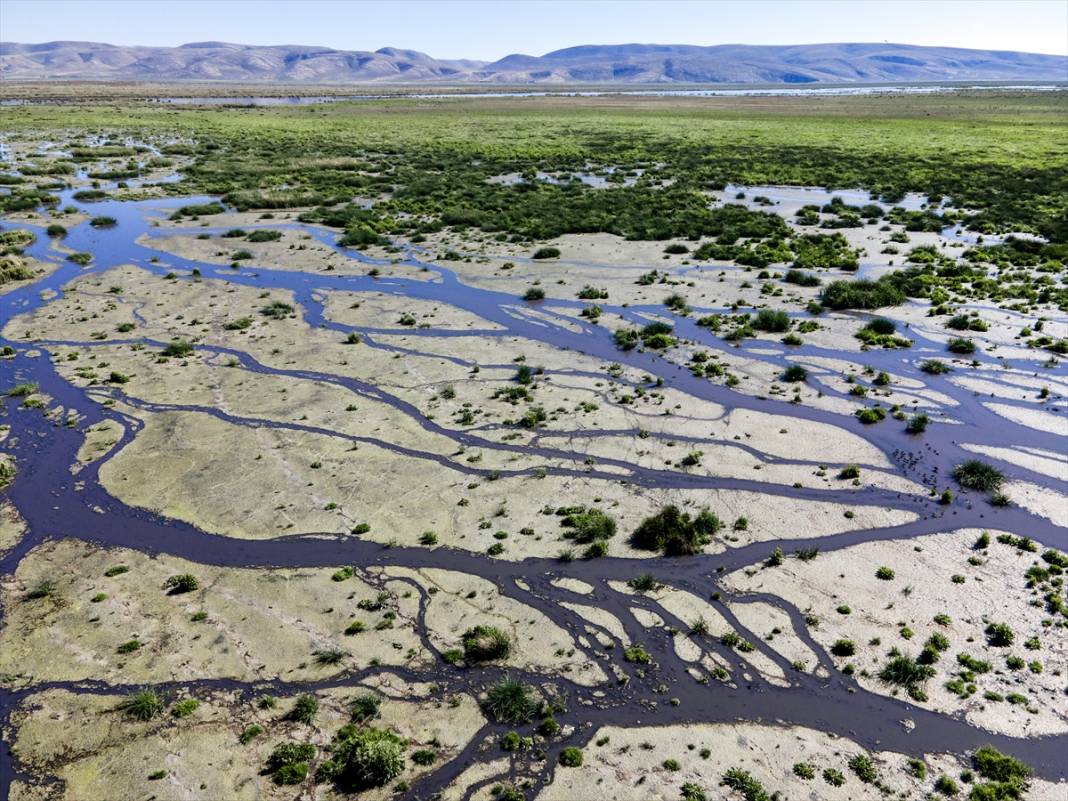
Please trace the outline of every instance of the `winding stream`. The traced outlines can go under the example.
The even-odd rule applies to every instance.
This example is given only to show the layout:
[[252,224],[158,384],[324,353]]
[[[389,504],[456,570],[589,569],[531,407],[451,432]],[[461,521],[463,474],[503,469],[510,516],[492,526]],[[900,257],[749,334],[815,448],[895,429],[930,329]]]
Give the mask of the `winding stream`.
[[[478,428],[455,430],[427,418],[417,407],[377,386],[340,374],[268,366],[240,350],[198,344],[198,350],[233,357],[242,371],[324,382],[389,405],[428,432],[467,447],[527,454],[545,461],[548,474],[579,475],[651,488],[673,487],[748,490],[800,500],[838,501],[903,510],[917,515],[912,523],[806,539],[762,542],[690,558],[635,560],[608,558],[570,563],[536,557],[513,563],[459,550],[393,547],[345,536],[309,535],[254,541],[229,539],[121,502],[101,487],[99,467],[135,437],[140,421],[102,404],[109,395],[139,409],[202,411],[234,425],[285,428],[373,443],[409,458],[433,460],[457,472],[484,477],[489,471],[450,458],[308,425],[232,415],[210,407],[151,403],[124,396],[119,389],[78,389],[59,376],[47,355],[50,347],[90,347],[145,340],[0,341],[16,355],[0,360],[0,391],[30,380],[62,408],[80,413],[78,428],[63,427],[38,410],[20,410],[9,402],[0,417],[12,430],[2,447],[16,458],[19,474],[6,492],[28,525],[26,536],[0,559],[0,575],[10,575],[31,549],[48,540],[66,537],[228,567],[298,567],[358,565],[366,581],[383,580],[366,569],[393,566],[451,569],[489,580],[505,595],[539,611],[577,638],[593,626],[559,602],[594,604],[619,618],[632,641],[641,641],[659,668],[644,675],[611,652],[577,644],[589,661],[612,664],[630,679],[606,693],[554,676],[571,700],[560,724],[577,726],[574,735],[552,744],[529,797],[551,778],[561,748],[586,743],[599,726],[754,720],[802,725],[852,738],[863,746],[914,754],[967,750],[988,742],[1027,761],[1045,778],[1068,779],[1068,735],[1023,739],[990,734],[961,719],[869,692],[836,668],[809,634],[801,612],[776,596],[735,596],[722,588],[717,577],[767,558],[775,548],[832,550],[882,539],[902,539],[972,526],[1010,530],[1065,550],[1066,531],[1016,505],[1000,509],[967,495],[951,507],[940,506],[935,498],[880,489],[834,490],[710,476],[638,466],[623,459],[601,459],[587,466],[587,454],[567,447],[569,438],[636,434],[630,431],[540,431],[529,447],[495,441]],[[297,272],[246,266],[239,270],[177,257],[136,241],[144,235],[200,234],[214,229],[156,229],[150,224],[161,212],[198,199],[135,201],[105,201],[84,207],[119,221],[112,229],[95,229],[84,223],[70,229],[63,245],[95,255],[88,268],[65,261],[39,227],[29,254],[58,265],[49,275],[0,297],[0,322],[35,310],[74,279],[129,263],[159,276],[174,271],[189,281],[195,268],[204,278],[293,293],[307,324],[344,334],[355,330],[367,346],[407,353],[421,352],[375,340],[378,336],[515,336],[632,367],[687,395],[723,405],[830,424],[862,437],[885,454],[897,474],[931,487],[945,487],[953,465],[972,456],[960,443],[1064,451],[1062,438],[1012,422],[989,411],[975,394],[941,378],[925,376],[917,366],[925,357],[945,355],[941,345],[910,329],[915,346],[907,351],[838,352],[807,345],[791,348],[762,339],[733,348],[686,317],[672,318],[678,334],[711,350],[783,367],[807,356],[858,360],[905,378],[923,380],[954,400],[951,425],[934,419],[922,437],[910,436],[892,421],[867,427],[854,418],[771,398],[753,397],[700,377],[652,352],[618,352],[608,331],[559,310],[578,310],[584,303],[566,299],[527,305],[511,294],[465,285],[455,273],[409,249],[403,263],[430,271],[431,280]],[[646,607],[683,632],[690,628],[649,597],[619,593],[608,582],[624,581],[646,571],[658,581],[705,598],[718,591],[730,603],[764,601],[785,609],[799,638],[818,656],[823,676],[793,671],[787,660],[750,632],[721,603],[716,609],[787,676],[787,688],[766,680],[738,654],[710,637],[700,640],[701,648],[733,666],[730,683],[695,683],[665,628],[642,629],[628,609]],[[500,331],[368,328],[348,326],[326,319],[322,297],[335,290],[381,292],[457,306],[500,327]],[[181,687],[283,693],[353,685],[379,672],[441,685],[440,694],[477,690],[504,672],[496,667],[457,670],[441,662],[428,669],[368,668],[316,683],[237,682],[223,678],[180,683]],[[429,799],[477,760],[482,736],[509,728],[489,724],[460,755],[415,782],[409,796]],[[125,434],[109,453],[72,476],[70,469],[86,428],[109,418],[122,422]],[[92,682],[56,682],[0,691],[0,714],[5,725],[21,700],[44,689],[59,688],[82,693],[122,693],[128,687]],[[386,263],[337,246],[337,235],[318,227],[288,223],[257,226],[302,230],[344,257],[370,265]],[[976,353],[977,372],[994,382],[1005,366],[1035,370],[1037,364]],[[602,308],[637,324],[668,314],[662,306],[614,306],[602,301]],[[1009,463],[998,463],[1008,476],[1064,492],[1063,482]],[[6,747],[0,757],[0,799],[5,799],[20,767]],[[561,577],[576,577],[594,586],[592,594],[577,595],[550,583]],[[509,669],[537,685],[549,680],[545,675]],[[418,630],[428,651],[436,653],[426,634],[421,610]],[[1068,373],[1063,361],[1048,372],[1063,379]],[[60,194],[61,205],[78,205],[69,191]],[[771,463],[813,464],[802,459],[767,459]],[[426,607],[422,587],[411,582]],[[824,386],[826,395],[847,396]]]

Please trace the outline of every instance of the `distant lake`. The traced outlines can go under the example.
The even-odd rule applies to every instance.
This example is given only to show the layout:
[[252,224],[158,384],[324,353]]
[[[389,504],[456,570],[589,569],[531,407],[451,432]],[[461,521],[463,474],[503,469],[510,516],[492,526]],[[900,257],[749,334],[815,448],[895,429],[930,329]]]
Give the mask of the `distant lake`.
[[[128,99],[174,105],[248,106],[296,106],[406,98],[431,100],[461,98],[586,97],[618,96],[633,97],[734,97],[761,96],[854,96],[896,94],[933,94],[963,91],[1062,91],[1068,89],[1068,84],[1047,84],[962,85],[958,84],[908,84],[807,86],[775,86],[676,88],[627,88],[538,90],[523,89],[499,91],[464,90],[429,92],[424,89],[407,91],[400,87],[388,93],[281,95],[154,96],[140,97],[132,96]],[[0,105],[27,105],[80,102],[76,97],[62,98],[18,99],[0,99]],[[95,98],[85,98],[86,103],[98,102]]]
[[551,96],[572,97],[626,96],[673,97],[794,96],[849,96],[887,94],[930,94],[969,90],[1013,90],[1052,91],[1068,89],[1068,84],[1060,85],[1039,85],[969,86],[947,85],[884,85],[880,86],[776,87],[675,89],[606,89],[546,91],[522,90],[509,91],[403,92],[379,94],[298,96],[188,97],[165,97],[153,98],[157,102],[179,105],[243,105],[266,106],[289,105],[310,105],[334,102],[354,102],[404,97],[418,99],[547,97]]

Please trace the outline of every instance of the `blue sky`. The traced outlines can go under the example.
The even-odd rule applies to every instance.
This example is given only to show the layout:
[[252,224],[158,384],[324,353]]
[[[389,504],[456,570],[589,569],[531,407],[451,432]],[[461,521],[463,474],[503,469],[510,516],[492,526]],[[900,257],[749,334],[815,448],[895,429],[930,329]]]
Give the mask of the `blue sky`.
[[685,0],[359,0],[0,0],[0,40],[22,42],[73,40],[171,46],[194,41],[216,40],[256,44],[303,44],[357,50],[394,46],[421,50],[439,58],[497,59],[514,51],[536,55],[567,46],[592,43],[783,44],[878,41],[1068,54],[1068,2],[1064,0]]

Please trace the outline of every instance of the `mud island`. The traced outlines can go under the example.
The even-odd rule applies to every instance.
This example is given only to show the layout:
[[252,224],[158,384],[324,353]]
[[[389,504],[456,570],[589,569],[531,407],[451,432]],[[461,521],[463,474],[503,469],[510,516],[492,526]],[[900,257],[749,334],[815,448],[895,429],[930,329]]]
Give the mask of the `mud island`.
[[158,104],[134,94],[72,87],[63,103],[11,105],[0,119],[0,700],[2,796],[23,801],[106,799],[703,799],[1058,799],[1068,793],[1066,526],[1068,522],[1068,174],[1067,93],[995,89],[847,97],[407,97],[301,105]]

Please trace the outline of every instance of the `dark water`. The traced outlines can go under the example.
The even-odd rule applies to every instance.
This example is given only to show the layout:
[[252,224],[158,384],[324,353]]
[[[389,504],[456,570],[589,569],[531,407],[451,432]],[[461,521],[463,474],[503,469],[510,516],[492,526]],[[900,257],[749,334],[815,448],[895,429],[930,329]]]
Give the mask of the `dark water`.
[[[866,747],[910,752],[964,751],[988,742],[1029,762],[1043,777],[1068,778],[1068,736],[1021,739],[988,734],[953,716],[932,713],[907,702],[870,693],[839,671],[809,635],[800,612],[777,597],[747,596],[739,601],[768,601],[787,611],[799,636],[812,647],[830,678],[794,672],[787,661],[720,607],[739,632],[787,673],[789,688],[769,684],[729,649],[710,639],[701,644],[733,665],[732,684],[701,685],[688,676],[666,630],[641,628],[627,609],[644,606],[683,631],[690,629],[649,598],[621,595],[607,584],[648,571],[660,581],[706,598],[722,589],[716,576],[767,558],[777,545],[787,552],[809,546],[828,551],[872,540],[913,537],[969,526],[1006,529],[1065,550],[1066,532],[1018,507],[995,508],[973,495],[945,508],[930,498],[875,489],[839,490],[796,488],[754,480],[697,476],[605,458],[586,466],[586,453],[544,443],[554,432],[543,432],[530,447],[496,442],[478,428],[454,431],[424,417],[414,406],[374,385],[342,375],[266,366],[243,352],[212,346],[197,349],[236,357],[240,370],[324,381],[395,407],[429,432],[451,438],[459,445],[532,454],[563,465],[547,472],[626,481],[637,488],[678,487],[744,489],[802,500],[835,500],[917,513],[914,523],[801,540],[766,542],[695,558],[636,561],[610,558],[564,564],[554,560],[497,561],[480,554],[445,549],[399,548],[330,535],[288,537],[264,541],[233,541],[119,502],[98,484],[99,460],[72,477],[70,470],[85,428],[108,418],[122,420],[127,432],[112,454],[133,439],[140,425],[60,379],[46,354],[57,344],[95,347],[99,342],[2,342],[17,354],[0,362],[0,392],[22,381],[34,381],[55,403],[84,415],[76,430],[54,424],[36,410],[17,410],[11,402],[0,415],[12,432],[3,447],[16,458],[19,473],[7,493],[28,523],[28,535],[0,560],[0,575],[11,574],[27,551],[50,538],[76,537],[89,542],[173,555],[204,564],[238,567],[384,566],[433,567],[466,572],[495,582],[504,594],[541,611],[576,636],[591,625],[559,604],[562,599],[597,605],[618,617],[632,640],[642,642],[660,668],[644,678],[614,651],[578,646],[589,661],[615,661],[631,680],[626,685],[592,689],[555,677],[570,698],[569,710],[557,717],[562,724],[595,724],[552,746],[534,787],[550,779],[561,747],[586,743],[598,726],[756,720],[803,725],[848,736]],[[953,465],[970,456],[958,443],[1032,447],[1064,452],[1064,439],[999,418],[981,405],[979,397],[916,367],[925,357],[944,356],[943,346],[907,330],[916,345],[907,351],[868,351],[861,359],[874,368],[929,384],[955,401],[920,437],[907,435],[895,420],[867,427],[855,419],[782,401],[749,396],[699,377],[653,353],[618,352],[607,331],[552,313],[535,319],[513,295],[464,285],[453,272],[410,251],[404,262],[431,271],[432,281],[279,271],[250,266],[238,270],[184,259],[135,243],[140,234],[158,235],[150,220],[174,206],[197,201],[186,200],[92,203],[91,212],[116,217],[118,226],[100,231],[84,224],[71,229],[64,244],[96,256],[88,269],[63,261],[52,275],[0,298],[0,321],[42,306],[41,290],[56,290],[79,276],[130,263],[159,276],[174,270],[186,281],[197,268],[205,278],[294,293],[307,323],[344,334],[356,330],[367,346],[414,354],[420,351],[375,340],[395,328],[354,328],[325,319],[321,295],[332,290],[383,292],[455,305],[502,327],[481,336],[517,336],[634,367],[689,395],[721,404],[831,424],[864,437],[887,456],[901,475],[942,489]],[[441,693],[476,691],[502,673],[497,668],[457,670],[443,664],[430,670],[370,668],[316,684],[242,683],[224,679],[182,683],[183,687],[285,692],[353,684],[377,672],[441,684]],[[785,366],[787,353],[861,360],[855,354],[762,341],[731,348],[686,317],[676,319],[677,333],[709,349]],[[366,437],[351,436],[299,424],[238,417],[207,407],[151,404],[127,398],[136,408],[201,410],[234,424],[314,431],[387,446],[406,458],[436,461],[477,478],[489,471]],[[478,736],[463,754],[416,783],[409,795],[427,799],[477,759]],[[5,719],[28,694],[51,686],[89,693],[123,692],[130,688],[102,683],[59,683],[0,693],[0,711]],[[1014,465],[999,464],[1008,476],[1065,491],[1061,482]],[[338,247],[333,233],[307,226],[306,233],[367,266],[385,263]],[[604,309],[639,324],[664,307],[613,307],[602,301]],[[577,596],[549,583],[568,575],[594,584],[593,595]],[[18,764],[6,750],[0,757],[0,798],[5,798]],[[981,370],[1006,365],[1040,371],[1038,364],[976,355]],[[40,259],[58,261],[41,229],[30,252]],[[402,329],[409,337],[468,335],[472,333]],[[510,669],[510,673],[538,684],[546,677]],[[550,306],[579,308],[582,302],[553,299]],[[772,462],[814,465],[802,455]],[[1064,414],[1063,402],[1050,400],[1045,407]],[[908,733],[900,722],[907,717],[917,725]],[[1048,372],[1068,375],[1063,361]],[[999,399],[1001,403],[1031,408],[1029,403]],[[638,432],[580,432],[590,436]],[[60,204],[76,204],[66,192]],[[483,733],[508,728],[489,725]]]

